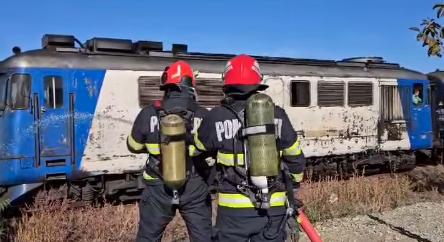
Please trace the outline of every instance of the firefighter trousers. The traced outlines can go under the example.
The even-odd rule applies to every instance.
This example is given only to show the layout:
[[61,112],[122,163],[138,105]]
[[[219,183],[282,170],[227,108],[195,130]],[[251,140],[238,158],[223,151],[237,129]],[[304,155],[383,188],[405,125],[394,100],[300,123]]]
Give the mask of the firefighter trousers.
[[172,197],[171,191],[162,183],[156,182],[153,185],[150,181],[146,181],[146,187],[143,192],[141,200],[139,204],[140,215],[139,228],[136,241],[141,242],[156,242],[161,241],[165,228],[172,220],[176,213],[176,209],[178,209],[187,226],[188,234],[191,242],[207,242],[211,241],[212,225],[211,199],[208,190],[208,185],[199,177],[190,178],[180,193],[180,201],[179,205],[171,205]]
[[[265,215],[240,216],[232,213],[224,213],[223,209],[219,208],[216,221],[215,232],[215,241],[220,242],[284,242],[286,238],[285,223],[288,221],[284,221],[286,215],[272,215],[268,217]],[[284,224],[283,229],[281,225],[282,221]]]

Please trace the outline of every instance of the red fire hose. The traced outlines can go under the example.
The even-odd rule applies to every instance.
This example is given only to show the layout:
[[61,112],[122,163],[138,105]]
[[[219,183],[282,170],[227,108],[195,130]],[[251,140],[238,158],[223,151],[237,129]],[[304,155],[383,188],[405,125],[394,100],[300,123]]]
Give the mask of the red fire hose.
[[300,225],[302,229],[306,234],[310,240],[310,241],[315,242],[322,242],[321,238],[320,237],[315,229],[311,223],[308,218],[304,213],[302,209],[300,208],[298,211],[297,221]]

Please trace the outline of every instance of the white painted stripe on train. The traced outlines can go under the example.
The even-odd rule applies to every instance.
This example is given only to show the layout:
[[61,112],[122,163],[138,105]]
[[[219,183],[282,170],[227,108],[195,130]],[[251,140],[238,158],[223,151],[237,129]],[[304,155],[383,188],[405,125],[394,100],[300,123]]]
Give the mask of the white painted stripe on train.
[[82,166],[81,170],[93,173],[102,173],[105,171],[109,173],[121,173],[124,171],[136,171],[142,169],[148,155],[140,154],[136,155],[129,152],[126,145],[126,139],[131,130],[132,125],[136,117],[140,110],[138,99],[138,78],[141,76],[152,76],[159,77],[162,72],[144,71],[134,71],[108,70],[105,75],[89,135],[82,162]]

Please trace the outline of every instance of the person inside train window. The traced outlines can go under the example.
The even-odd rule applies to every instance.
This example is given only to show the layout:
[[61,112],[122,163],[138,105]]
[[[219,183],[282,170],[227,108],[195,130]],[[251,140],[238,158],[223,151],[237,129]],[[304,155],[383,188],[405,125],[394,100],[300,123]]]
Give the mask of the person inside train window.
[[421,88],[422,90],[422,85],[415,85],[414,88],[414,92],[412,98],[412,100],[415,105],[421,105],[423,101],[422,100],[422,93]]

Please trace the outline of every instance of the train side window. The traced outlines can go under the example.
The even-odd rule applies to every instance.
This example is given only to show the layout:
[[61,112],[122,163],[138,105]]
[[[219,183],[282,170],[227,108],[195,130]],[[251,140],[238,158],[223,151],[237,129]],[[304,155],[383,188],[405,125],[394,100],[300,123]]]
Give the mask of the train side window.
[[348,105],[352,107],[363,106],[371,106],[373,103],[373,86],[371,82],[349,82],[348,85]]
[[7,88],[7,78],[6,74],[0,74],[0,111],[4,111],[6,107]]
[[63,106],[63,81],[61,77],[59,76],[47,76],[45,77],[44,78],[44,87],[45,92],[44,97],[45,103],[45,107],[54,109],[59,108]]
[[28,109],[29,107],[30,96],[31,86],[31,76],[27,74],[13,74],[10,80],[9,99],[9,104],[11,108],[11,109],[18,110]]
[[419,83],[413,85],[412,101],[414,105],[419,106],[424,104],[423,91],[423,84]]
[[308,107],[310,104],[310,83],[307,81],[292,81],[291,84],[291,106],[296,107]]
[[318,105],[321,107],[326,107],[343,106],[344,104],[344,82],[319,81],[318,84]]

